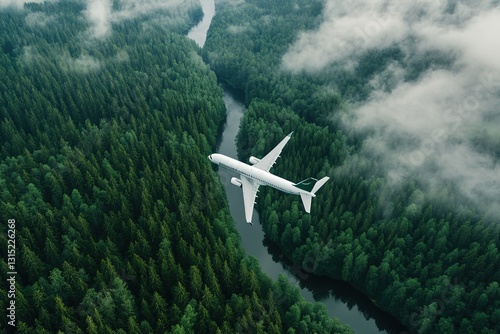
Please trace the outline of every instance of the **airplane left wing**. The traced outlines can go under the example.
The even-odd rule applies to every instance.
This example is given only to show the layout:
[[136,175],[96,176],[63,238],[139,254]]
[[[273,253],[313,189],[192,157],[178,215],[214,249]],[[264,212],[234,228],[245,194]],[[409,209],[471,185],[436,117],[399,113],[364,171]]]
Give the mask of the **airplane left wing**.
[[259,184],[249,179],[245,176],[241,175],[240,182],[241,180],[242,186],[244,203],[245,211],[246,222],[252,224],[252,218],[254,205],[256,196],[259,186]]
[[282,150],[289,140],[293,132],[292,132],[284,138],[276,147],[257,163],[253,166],[262,170],[269,171],[272,166],[274,165]]

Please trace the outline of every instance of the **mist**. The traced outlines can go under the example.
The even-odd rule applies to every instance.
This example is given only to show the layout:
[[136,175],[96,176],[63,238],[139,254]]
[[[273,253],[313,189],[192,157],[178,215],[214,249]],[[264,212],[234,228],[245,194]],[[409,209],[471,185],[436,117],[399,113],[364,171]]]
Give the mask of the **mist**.
[[30,13],[26,15],[25,21],[27,26],[34,28],[38,28],[47,26],[50,23],[54,21],[55,17],[40,12],[36,12],[34,13]]
[[83,54],[76,58],[72,58],[66,51],[59,59],[59,63],[61,67],[68,71],[74,71],[82,73],[87,73],[99,71],[101,68],[101,62],[93,57],[85,54]]
[[91,36],[95,38],[106,38],[112,31],[112,24],[125,20],[135,18],[141,15],[157,12],[163,10],[167,10],[172,14],[170,18],[164,21],[168,24],[172,24],[172,17],[176,17],[181,20],[185,18],[188,12],[200,4],[195,0],[189,0],[185,1],[181,0],[123,0],[115,2],[116,8],[113,8],[113,0],[86,0],[87,6],[85,12],[85,17],[91,25],[90,32]]
[[[450,205],[458,207],[458,201],[471,205],[487,219],[498,219],[500,215],[500,73],[500,10],[496,1],[422,1],[417,4],[409,1],[374,1],[354,0],[346,2],[330,0],[326,1],[321,24],[315,30],[302,32],[281,60],[283,68],[294,73],[318,74],[333,67],[355,68],[358,60],[372,50],[396,47],[403,51],[404,59],[400,61],[390,61],[383,70],[369,79],[366,84],[371,88],[369,97],[360,101],[352,101],[339,121],[346,130],[364,138],[357,156],[350,159],[338,170],[353,170],[360,158],[374,160],[387,179],[385,193],[393,194],[409,179],[417,179],[428,200],[438,202],[454,199]],[[416,61],[430,61],[430,65],[415,78],[409,79],[409,64]],[[432,63],[432,59],[426,58],[429,53],[447,55],[447,67]]]

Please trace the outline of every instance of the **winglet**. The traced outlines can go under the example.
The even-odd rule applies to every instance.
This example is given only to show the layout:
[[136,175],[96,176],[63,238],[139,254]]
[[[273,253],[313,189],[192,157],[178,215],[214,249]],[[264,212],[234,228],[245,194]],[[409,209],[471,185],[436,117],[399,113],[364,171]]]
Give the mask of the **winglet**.
[[291,137],[293,133],[293,131],[291,132],[287,135],[287,137]]

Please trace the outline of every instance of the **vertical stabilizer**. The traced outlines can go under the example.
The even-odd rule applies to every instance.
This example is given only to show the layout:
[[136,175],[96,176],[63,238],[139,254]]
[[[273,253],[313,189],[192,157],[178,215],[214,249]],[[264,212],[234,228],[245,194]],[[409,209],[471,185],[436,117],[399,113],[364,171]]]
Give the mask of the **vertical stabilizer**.
[[324,177],[318,181],[317,181],[312,190],[311,193],[314,194],[329,180],[329,177],[326,176]]

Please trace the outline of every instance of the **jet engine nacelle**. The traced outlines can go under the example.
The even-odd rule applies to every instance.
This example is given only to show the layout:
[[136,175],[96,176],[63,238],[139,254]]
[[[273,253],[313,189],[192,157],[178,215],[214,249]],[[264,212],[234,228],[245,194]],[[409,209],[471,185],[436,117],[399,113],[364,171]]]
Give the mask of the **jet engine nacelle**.
[[232,184],[241,188],[242,187],[242,183],[241,180],[237,179],[239,178],[233,177],[232,176],[231,181]]
[[256,164],[261,160],[253,156],[252,155],[249,159],[249,162],[252,164]]

